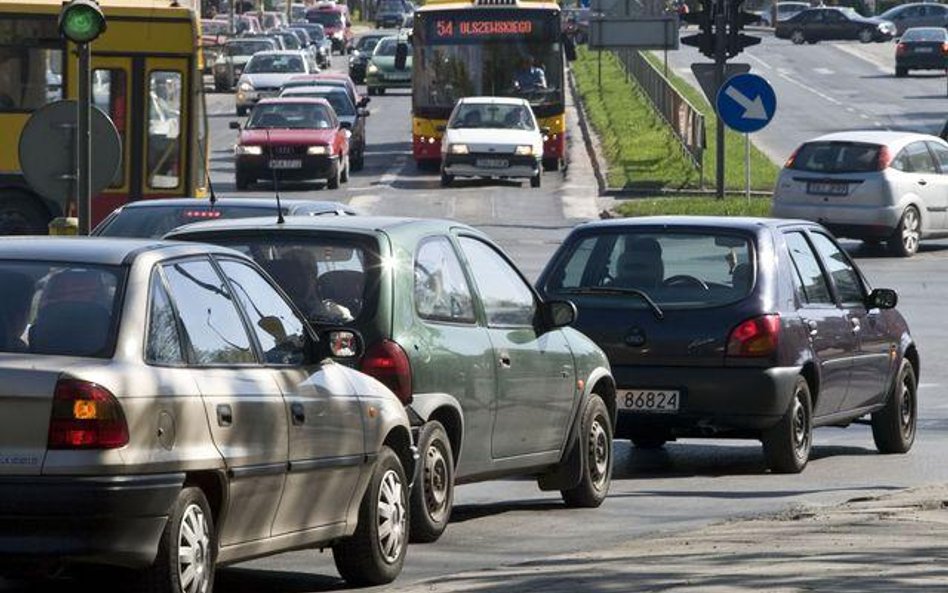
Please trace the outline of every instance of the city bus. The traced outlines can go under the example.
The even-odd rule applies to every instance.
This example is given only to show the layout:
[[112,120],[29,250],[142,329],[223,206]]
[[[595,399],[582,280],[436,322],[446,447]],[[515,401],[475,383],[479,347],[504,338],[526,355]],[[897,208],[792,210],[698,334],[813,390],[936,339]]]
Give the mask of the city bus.
[[[144,199],[205,195],[207,180],[207,130],[202,79],[199,69],[199,14],[183,3],[164,0],[98,0],[107,20],[107,30],[91,44],[92,96],[95,105],[111,116],[122,141],[122,159],[112,183],[92,200],[92,225],[126,202]],[[76,215],[75,195],[63,195],[48,200],[30,189],[22,173],[18,156],[19,136],[31,113],[53,101],[78,98],[76,49],[61,38],[56,25],[62,0],[0,0],[0,197],[0,234],[45,233],[51,218]],[[96,138],[92,139],[92,159],[96,159]]]
[[[413,156],[420,167],[436,163],[441,157],[441,131],[457,99],[469,96],[510,96],[528,98],[540,126],[546,129],[543,162],[545,170],[556,170],[563,162],[565,147],[565,57],[574,57],[574,49],[562,33],[560,17],[561,8],[556,2],[523,0],[429,0],[415,12],[412,36],[412,133]],[[518,84],[518,70],[524,68],[542,69],[545,85],[526,88]]]

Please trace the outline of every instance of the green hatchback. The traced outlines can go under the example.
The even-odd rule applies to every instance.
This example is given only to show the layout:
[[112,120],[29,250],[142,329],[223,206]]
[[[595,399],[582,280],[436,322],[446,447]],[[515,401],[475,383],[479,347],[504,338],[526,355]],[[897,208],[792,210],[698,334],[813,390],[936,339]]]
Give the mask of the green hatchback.
[[406,406],[421,457],[411,497],[411,540],[435,541],[444,530],[450,517],[455,482],[472,482],[514,475],[535,476],[542,490],[560,490],[568,507],[598,507],[606,497],[611,480],[613,428],[616,414],[615,385],[605,354],[588,337],[569,327],[575,317],[575,306],[568,301],[543,300],[498,246],[483,233],[457,222],[426,219],[359,217],[343,220],[289,217],[282,224],[272,219],[220,220],[181,227],[166,237],[226,245],[251,256],[276,280],[316,327],[328,331],[336,327],[356,330],[365,344],[357,367],[390,387]]
[[411,49],[409,43],[408,52],[404,68],[400,69],[396,67],[396,56],[398,45],[408,43],[404,37],[391,36],[384,38],[376,45],[370,60],[366,68],[365,82],[369,95],[384,94],[386,89],[401,88],[410,89],[412,84],[412,66]]

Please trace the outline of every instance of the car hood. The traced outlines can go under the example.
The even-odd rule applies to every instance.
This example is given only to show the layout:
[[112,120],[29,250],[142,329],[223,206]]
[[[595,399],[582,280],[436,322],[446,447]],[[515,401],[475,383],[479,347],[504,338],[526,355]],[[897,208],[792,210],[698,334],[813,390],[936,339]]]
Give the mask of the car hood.
[[232,63],[235,65],[239,65],[243,66],[249,61],[252,56],[250,55],[241,55],[227,56],[221,55],[216,62],[218,64],[225,65],[228,63]]
[[299,72],[289,73],[245,73],[241,76],[241,82],[247,81],[256,88],[275,88],[281,86],[291,78],[304,74]]
[[860,16],[851,20],[858,22],[876,24],[876,25],[883,24],[888,24],[894,27],[894,23],[886,19],[881,18],[877,16],[867,17]]
[[450,129],[446,131],[444,144],[468,144],[472,151],[488,150],[492,148],[500,153],[502,147],[508,147],[507,152],[513,152],[513,147],[520,145],[528,145],[535,146],[542,143],[542,139],[538,131],[512,130],[503,130],[483,128],[474,128],[470,129]]
[[[395,72],[395,56],[374,56],[371,60],[378,68],[380,70],[384,72]],[[407,59],[405,72],[410,72],[412,63],[410,55]]]
[[275,129],[245,129],[241,131],[239,142],[244,145],[296,145],[331,144],[336,130],[330,129]]

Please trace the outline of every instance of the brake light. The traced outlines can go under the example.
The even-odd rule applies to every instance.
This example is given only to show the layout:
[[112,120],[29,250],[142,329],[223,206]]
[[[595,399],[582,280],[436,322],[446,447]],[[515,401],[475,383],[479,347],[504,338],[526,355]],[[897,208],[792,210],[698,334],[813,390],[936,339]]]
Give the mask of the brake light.
[[879,151],[878,160],[878,170],[881,171],[885,170],[891,163],[893,159],[892,153],[887,146],[881,146]]
[[897,56],[905,53],[907,49],[907,45],[904,43],[898,43],[897,45],[896,52]]
[[119,402],[108,390],[94,383],[71,379],[61,379],[56,383],[50,421],[48,441],[48,449],[111,449],[125,446],[129,440],[128,426]]
[[221,211],[217,210],[188,210],[184,212],[184,218],[191,218],[210,219],[219,218],[221,215]]
[[775,353],[777,348],[780,326],[780,317],[776,314],[771,314],[750,319],[741,323],[731,331],[728,341],[726,352],[728,356],[743,357],[762,357],[769,356]]
[[948,55],[948,42],[946,42],[942,44],[942,53]]
[[788,169],[792,169],[796,158],[800,149],[801,148],[797,148],[791,155],[787,160],[784,167]]
[[382,340],[369,348],[364,355],[360,366],[360,370],[378,380],[391,389],[403,404],[408,405],[412,400],[412,387],[410,362],[404,350],[395,342],[388,340]]

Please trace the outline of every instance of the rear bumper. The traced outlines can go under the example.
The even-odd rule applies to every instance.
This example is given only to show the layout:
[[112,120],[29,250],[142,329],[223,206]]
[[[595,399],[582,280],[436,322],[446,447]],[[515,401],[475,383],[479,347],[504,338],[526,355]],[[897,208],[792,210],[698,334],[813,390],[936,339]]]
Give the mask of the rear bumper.
[[919,69],[940,70],[948,68],[948,59],[942,53],[934,53],[930,54],[918,54],[896,57],[896,67],[903,68]]
[[185,474],[92,477],[8,477],[0,479],[0,562],[64,561],[108,564],[130,567],[142,567],[153,563],[168,516],[185,479]]
[[782,218],[797,218],[819,222],[829,229],[835,236],[862,239],[884,239],[891,235],[898,224],[902,213],[901,208],[897,206],[854,206],[834,205],[820,206],[775,202],[772,208],[772,216]]
[[[629,438],[644,428],[668,431],[674,436],[711,436],[733,432],[753,434],[772,426],[785,414],[791,400],[796,379],[799,374],[799,367],[747,368],[707,367],[612,367],[616,381],[619,408],[616,437]],[[637,412],[623,409],[623,399],[626,389],[661,389],[680,390],[679,411],[674,413]]]

